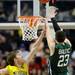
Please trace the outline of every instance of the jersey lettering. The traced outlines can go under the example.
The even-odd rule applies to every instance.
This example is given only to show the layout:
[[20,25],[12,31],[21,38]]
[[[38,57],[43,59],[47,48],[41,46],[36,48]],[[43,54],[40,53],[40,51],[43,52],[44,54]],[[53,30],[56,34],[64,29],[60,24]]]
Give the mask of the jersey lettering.
[[57,66],[60,67],[67,66],[69,58],[69,54],[65,54],[67,55],[61,55],[59,56],[59,60]]

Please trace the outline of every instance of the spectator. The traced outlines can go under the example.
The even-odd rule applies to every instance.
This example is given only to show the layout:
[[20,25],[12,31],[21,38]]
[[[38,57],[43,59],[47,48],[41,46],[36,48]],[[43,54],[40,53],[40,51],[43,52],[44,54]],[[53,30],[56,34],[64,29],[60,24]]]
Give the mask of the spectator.
[[72,21],[75,21],[75,8],[74,8],[71,13],[72,15]]
[[4,12],[3,4],[4,3],[0,2],[0,22],[6,22],[7,20],[6,21],[6,16]]
[[44,17],[46,16],[46,10],[44,5],[43,7],[42,3],[40,7],[41,11],[40,9],[40,15]]
[[11,7],[13,7],[11,14],[9,14],[8,21],[13,22],[15,22],[17,17],[17,5],[15,4]]
[[75,50],[72,54],[71,58],[70,67],[71,69],[72,67],[72,75],[75,75]]
[[4,68],[7,64],[6,61],[6,59],[2,56],[0,56],[0,69]]
[[72,15],[71,17],[70,11],[65,11],[63,12],[59,12],[58,17],[57,15],[57,20],[60,21],[69,21],[67,22],[72,21]]
[[19,49],[22,53],[23,58],[26,59],[26,57],[28,54],[29,53],[25,48],[24,44],[23,43],[21,44]]
[[24,16],[28,10],[29,8],[28,9],[28,5],[29,4],[25,3],[22,10],[21,15],[23,15]]
[[12,49],[11,45],[8,41],[6,37],[7,37],[7,34],[4,32],[0,32],[0,49],[2,52],[3,53],[6,51],[11,51]]

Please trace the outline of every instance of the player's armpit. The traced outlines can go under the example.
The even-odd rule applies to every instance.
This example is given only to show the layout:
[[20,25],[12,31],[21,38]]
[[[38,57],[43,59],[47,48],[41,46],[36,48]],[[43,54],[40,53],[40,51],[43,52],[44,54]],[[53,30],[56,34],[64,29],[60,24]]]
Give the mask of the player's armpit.
[[54,54],[55,50],[55,42],[48,42],[48,44],[50,51],[50,56],[52,56]]

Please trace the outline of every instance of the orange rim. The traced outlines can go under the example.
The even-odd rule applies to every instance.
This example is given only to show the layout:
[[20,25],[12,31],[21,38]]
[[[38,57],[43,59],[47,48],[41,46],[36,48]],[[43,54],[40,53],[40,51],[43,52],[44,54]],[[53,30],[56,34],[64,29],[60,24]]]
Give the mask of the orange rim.
[[24,19],[31,18],[29,19],[34,18],[32,19],[40,18],[44,18],[40,16],[19,16],[18,18],[20,19]]
[[[25,19],[29,20],[29,25],[30,27],[35,26],[36,26],[37,22],[36,20],[35,23],[34,20],[37,19],[42,18],[44,17],[38,16],[19,16],[18,18],[21,20],[25,20]],[[34,22],[34,26],[33,23],[33,21]],[[31,20],[30,21],[30,19],[31,19]]]

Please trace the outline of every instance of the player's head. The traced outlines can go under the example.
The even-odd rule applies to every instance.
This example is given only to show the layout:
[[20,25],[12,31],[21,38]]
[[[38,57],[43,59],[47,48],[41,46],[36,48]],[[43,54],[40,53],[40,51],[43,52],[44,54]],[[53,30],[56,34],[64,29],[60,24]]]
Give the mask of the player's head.
[[16,64],[21,64],[25,61],[22,59],[21,51],[12,51],[12,53],[11,51],[9,55],[8,53],[7,60],[8,65],[10,65],[14,66],[15,65],[16,67]]
[[57,30],[55,37],[57,42],[61,43],[64,42],[64,41],[66,37],[65,32],[60,30],[58,32]]

